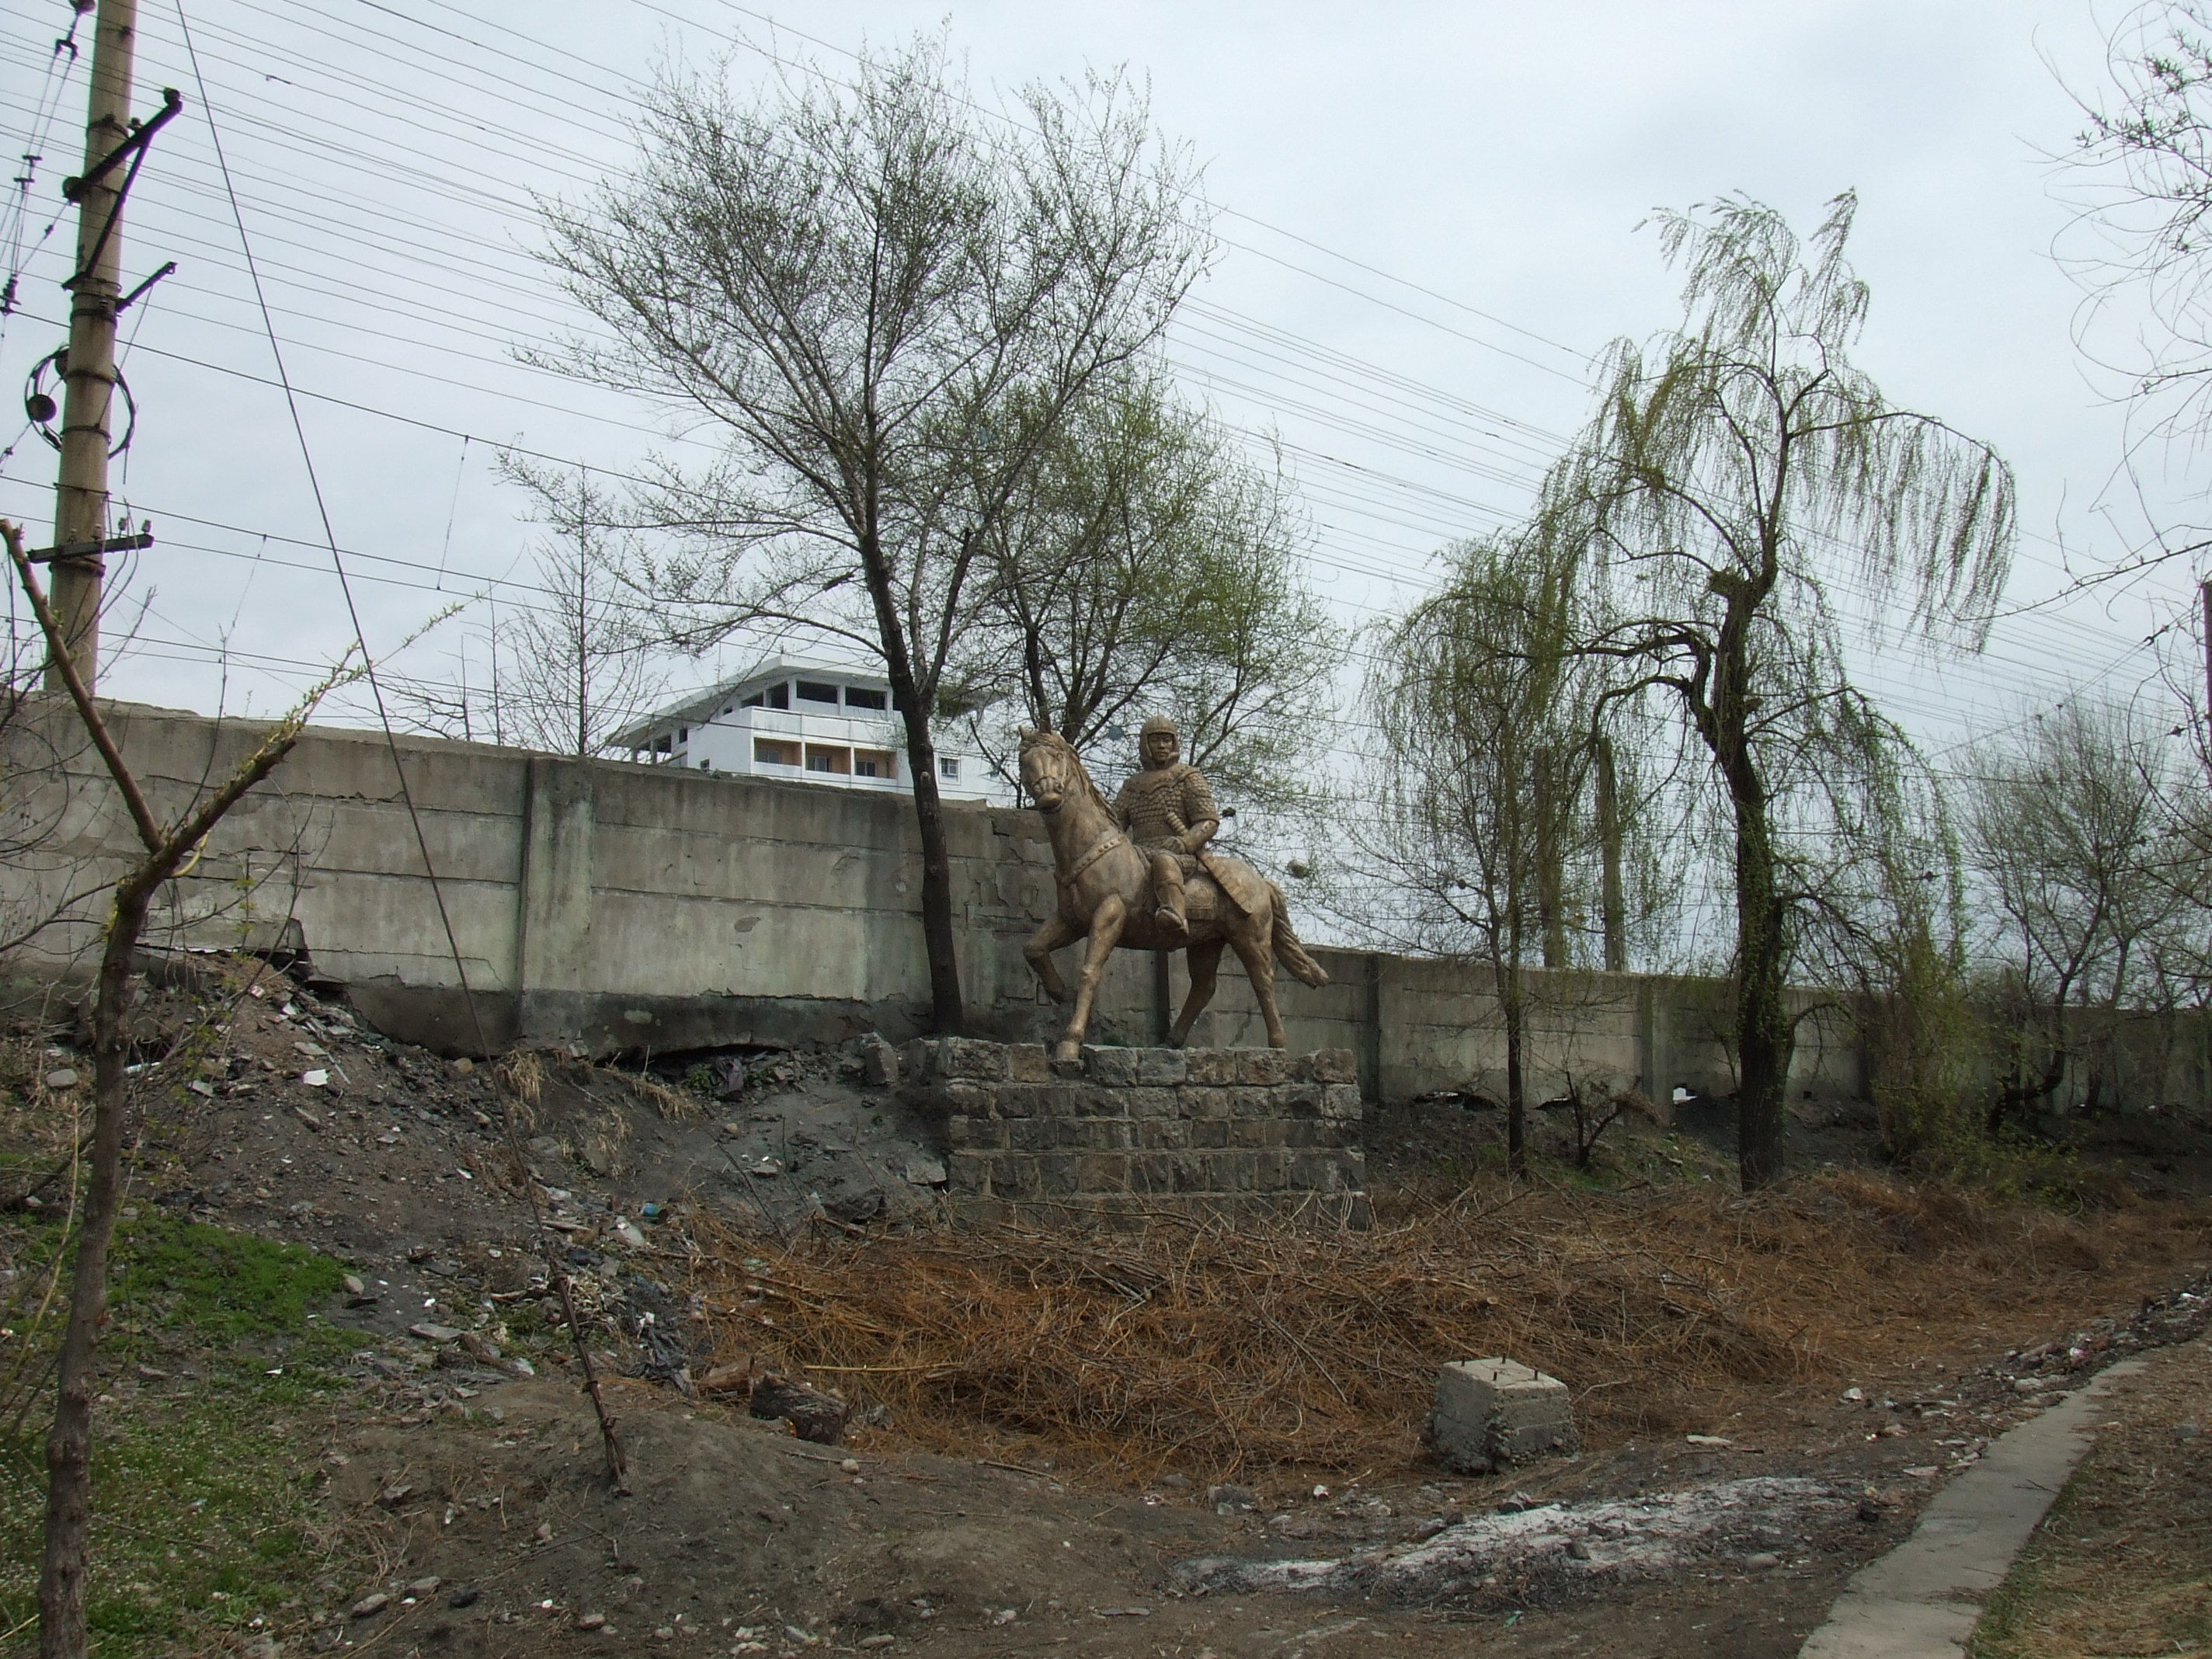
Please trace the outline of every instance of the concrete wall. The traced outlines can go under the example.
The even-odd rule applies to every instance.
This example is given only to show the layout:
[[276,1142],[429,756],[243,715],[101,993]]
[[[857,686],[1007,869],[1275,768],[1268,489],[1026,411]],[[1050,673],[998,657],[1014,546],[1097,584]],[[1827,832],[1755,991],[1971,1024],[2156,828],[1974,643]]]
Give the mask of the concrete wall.
[[[450,1052],[483,1051],[517,1041],[581,1042],[602,1052],[830,1038],[878,1028],[897,1041],[920,1030],[928,991],[919,918],[920,854],[908,803],[898,797],[410,738],[391,749],[378,733],[312,727],[275,775],[218,828],[201,857],[167,894],[151,945],[168,949],[298,943],[386,1030]],[[1321,949],[1334,983],[1317,990],[1280,979],[1292,1048],[1350,1050],[1365,1093],[1400,1097],[1447,1088],[1502,1093],[1503,1039],[1485,974],[1463,964]],[[97,939],[100,885],[123,870],[135,844],[112,788],[62,707],[47,706],[9,739],[7,816],[32,847],[0,864],[0,921],[63,914],[16,954],[38,975],[81,970]],[[1712,981],[1577,974],[1535,976],[1531,1082],[1540,1099],[1580,1079],[1723,1093],[1733,1086]],[[981,1034],[1030,1042],[1056,1032],[1061,1016],[1038,991],[1019,950],[1054,902],[1050,855],[1033,812],[967,805],[947,808],[963,988]],[[251,749],[258,726],[133,705],[111,707],[113,726],[161,815],[173,817]],[[1181,963],[1124,953],[1115,959],[1093,1041],[1152,1042],[1186,985]],[[1832,1016],[1808,1022],[1792,1086],[1829,1097],[1863,1091],[1862,1058],[1846,1027]],[[1255,1047],[1264,1042],[1250,990],[1232,964],[1194,1043]]]

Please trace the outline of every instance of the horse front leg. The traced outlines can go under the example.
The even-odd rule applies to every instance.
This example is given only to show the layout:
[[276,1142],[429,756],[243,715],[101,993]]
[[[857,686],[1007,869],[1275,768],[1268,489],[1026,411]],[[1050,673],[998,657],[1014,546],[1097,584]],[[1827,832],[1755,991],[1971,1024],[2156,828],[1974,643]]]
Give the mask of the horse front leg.
[[1052,1064],[1058,1067],[1080,1065],[1082,1045],[1097,990],[1127,919],[1127,903],[1117,895],[1110,895],[1100,902],[1091,918],[1088,952],[1079,977],[1073,1012],[1070,1022],[1052,1054]]
[[1198,1017],[1208,1006],[1216,989],[1218,965],[1226,941],[1218,938],[1191,945],[1185,952],[1190,982],[1186,1001],[1169,1035],[1168,1046],[1178,1048],[1184,1047]]
[[1052,958],[1052,952],[1081,936],[1081,929],[1063,915],[1056,912],[1023,947],[1025,958],[1042,982],[1048,996],[1057,1004],[1066,1005],[1072,995]]

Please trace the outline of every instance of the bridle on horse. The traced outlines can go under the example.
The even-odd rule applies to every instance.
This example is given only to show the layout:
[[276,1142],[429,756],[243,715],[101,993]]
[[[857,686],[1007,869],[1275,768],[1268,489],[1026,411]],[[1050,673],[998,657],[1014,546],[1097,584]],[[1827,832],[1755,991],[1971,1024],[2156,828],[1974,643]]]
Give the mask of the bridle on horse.
[[[1078,859],[1073,866],[1058,878],[1062,889],[1072,888],[1079,877],[1107,854],[1127,842],[1127,836],[1117,828],[1109,828],[1104,836]],[[1075,786],[1055,775],[1049,781],[1057,786],[1060,800],[1064,802]],[[1061,807],[1057,804],[1048,810],[1040,804],[1039,811],[1058,812]]]

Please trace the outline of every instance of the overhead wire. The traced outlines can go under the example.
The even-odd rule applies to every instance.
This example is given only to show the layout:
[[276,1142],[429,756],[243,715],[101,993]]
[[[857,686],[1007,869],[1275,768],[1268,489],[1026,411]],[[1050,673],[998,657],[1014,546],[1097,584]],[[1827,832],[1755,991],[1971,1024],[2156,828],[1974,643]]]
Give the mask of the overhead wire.
[[[341,591],[343,594],[395,774],[480,1053],[492,1053],[421,816],[406,775],[376,667],[338,544],[297,400],[293,395],[276,326],[264,307],[268,343],[279,381],[284,385],[287,407]],[[617,1492],[628,1492],[625,1455],[605,1400],[566,1274],[548,1234],[534,1186],[526,1178],[523,1185],[541,1255],[565,1307],[587,1395],[595,1411],[611,1483]],[[242,252],[258,300],[263,295],[242,208],[226,179]],[[220,164],[222,159],[220,131],[195,60],[191,67],[210,141]],[[182,0],[172,0],[188,58],[192,56],[191,34]],[[503,1113],[511,1152],[526,1168],[510,1107]]]

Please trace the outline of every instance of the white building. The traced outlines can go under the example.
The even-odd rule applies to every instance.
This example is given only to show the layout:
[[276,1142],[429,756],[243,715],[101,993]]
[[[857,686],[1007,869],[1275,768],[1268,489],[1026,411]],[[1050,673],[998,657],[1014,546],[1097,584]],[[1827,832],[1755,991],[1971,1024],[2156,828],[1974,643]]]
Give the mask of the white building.
[[[731,680],[674,704],[615,736],[613,746],[629,748],[635,760],[727,774],[773,777],[881,791],[911,791],[902,722],[892,708],[888,680],[878,675],[834,664],[778,656]],[[1003,794],[981,756],[945,746],[938,750],[939,792],[950,799],[988,800]]]

